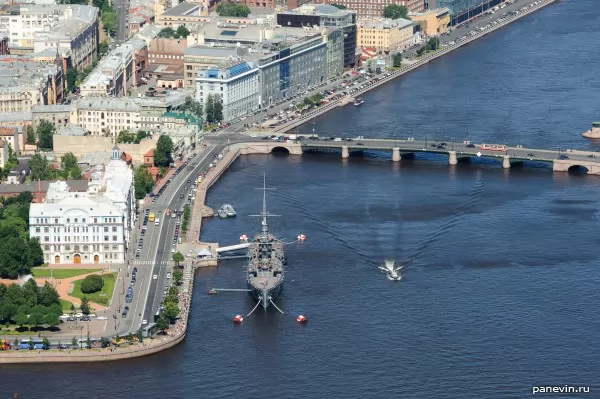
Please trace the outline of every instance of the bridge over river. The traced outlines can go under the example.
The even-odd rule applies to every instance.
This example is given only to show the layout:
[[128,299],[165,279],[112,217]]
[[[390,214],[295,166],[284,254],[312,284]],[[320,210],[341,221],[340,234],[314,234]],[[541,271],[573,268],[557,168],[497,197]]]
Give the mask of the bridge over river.
[[443,154],[447,156],[449,165],[455,165],[462,160],[477,157],[499,160],[503,168],[508,169],[512,164],[527,162],[540,162],[552,165],[552,170],[557,172],[580,171],[590,174],[600,175],[600,153],[570,149],[551,149],[527,148],[520,146],[513,147],[505,145],[489,145],[466,142],[459,142],[423,140],[411,138],[405,139],[348,139],[340,141],[308,138],[300,141],[292,141],[276,142],[263,140],[251,139],[253,146],[269,147],[269,151],[264,150],[259,152],[268,152],[279,149],[295,154],[300,154],[307,151],[316,152],[340,152],[342,158],[347,158],[356,153],[361,153],[365,151],[382,151],[392,153],[392,161],[400,161],[403,157],[412,156],[418,153]]

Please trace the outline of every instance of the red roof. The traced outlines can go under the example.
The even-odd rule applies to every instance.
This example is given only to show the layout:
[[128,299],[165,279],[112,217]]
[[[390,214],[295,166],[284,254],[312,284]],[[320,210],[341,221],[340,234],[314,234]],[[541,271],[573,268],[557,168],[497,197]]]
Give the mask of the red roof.
[[154,157],[154,151],[156,150],[152,149],[150,150],[146,153],[145,152],[144,157]]

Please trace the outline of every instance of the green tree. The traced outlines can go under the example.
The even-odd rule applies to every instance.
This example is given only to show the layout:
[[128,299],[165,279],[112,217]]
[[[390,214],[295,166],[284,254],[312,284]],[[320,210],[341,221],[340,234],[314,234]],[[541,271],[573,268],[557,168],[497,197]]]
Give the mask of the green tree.
[[74,336],[72,339],[71,343],[73,347],[76,347],[78,345],[78,341],[76,337]]
[[48,338],[46,337],[45,336],[42,340],[42,346],[43,344],[44,348],[49,349],[50,347],[50,342]]
[[154,153],[154,162],[155,166],[169,166],[172,161],[173,142],[170,137],[165,135],[161,135],[157,142],[156,149]]
[[426,46],[428,51],[433,51],[437,50],[440,46],[440,43],[439,38],[435,37],[433,37],[429,39]]
[[102,17],[101,19],[103,24],[108,30],[110,33],[116,32],[117,18],[117,16],[113,9],[103,9],[102,12]]
[[140,327],[137,333],[138,342],[143,342],[143,337],[142,328]]
[[165,308],[163,312],[165,318],[167,318],[170,322],[171,323],[175,322],[179,314],[179,308],[177,304],[173,303],[166,303],[166,304]]
[[383,11],[383,17],[393,19],[397,19],[401,18],[408,19],[408,8],[404,6],[393,4],[386,6]]
[[67,152],[69,153],[64,154],[61,159],[61,168],[64,170],[69,170],[77,165],[78,160],[72,152]]
[[176,268],[173,272],[173,279],[177,285],[181,285],[181,284],[183,280],[183,273],[181,270],[177,269]]
[[49,313],[44,315],[44,324],[46,324],[51,327],[55,327],[59,326],[60,322],[60,321],[57,315],[52,313]]
[[28,324],[28,315],[24,313],[18,313],[14,318],[14,322],[20,327],[22,328]]
[[181,110],[185,112],[188,112],[193,115],[197,117],[202,117],[202,105],[197,101],[190,96],[186,96],[184,104],[181,106]]
[[33,327],[37,327],[43,324],[44,324],[44,315],[40,313],[34,312],[36,313],[31,313],[29,316],[28,324]]
[[55,132],[55,128],[53,124],[47,121],[42,120],[37,128],[37,135],[39,142],[39,147],[44,150],[53,150],[53,136]]
[[134,179],[135,191],[136,199],[142,199],[150,192],[151,192],[154,186],[154,182],[152,177],[150,174],[146,165],[139,165],[135,170],[134,175]]
[[67,84],[67,90],[72,91],[77,85],[78,76],[78,72],[76,68],[70,67],[72,68],[68,68],[65,79]]
[[181,228],[183,232],[187,232],[188,227],[191,214],[191,209],[190,207],[187,203],[184,207],[184,211],[181,226]]
[[85,277],[81,284],[81,289],[82,293],[86,294],[93,293],[97,292],[101,290],[103,285],[103,280],[101,276],[96,274],[92,274]]
[[91,348],[91,341],[90,334],[88,331],[86,339],[86,348]]
[[204,109],[206,115],[206,119],[207,123],[214,123],[215,119],[214,118],[214,98],[212,94],[207,95],[207,100]]
[[17,314],[18,307],[15,304],[11,303],[4,302],[0,307],[0,320],[6,321],[8,322],[12,320],[12,322]]
[[222,114],[223,108],[222,101],[220,95],[215,95],[213,101],[213,114],[214,122],[221,122],[223,119],[223,112]]
[[400,53],[396,53],[393,58],[393,66],[395,67],[399,67],[401,66],[402,58],[402,54]]
[[39,290],[38,297],[38,303],[43,306],[48,307],[52,306],[54,304],[59,303],[59,296],[55,288],[47,281],[46,282],[43,287]]
[[88,315],[86,314],[90,314],[89,300],[88,300],[86,296],[84,296],[81,300],[80,308],[82,313]]
[[173,261],[175,262],[178,267],[179,265],[179,264],[185,260],[184,255],[180,253],[182,252],[177,252],[172,255],[172,256]]
[[220,3],[217,7],[217,14],[222,17],[241,17],[246,18],[250,14],[250,10],[246,5],[235,3],[227,2],[225,3]]
[[334,7],[335,7],[341,10],[346,10],[347,8],[346,6],[339,4],[334,3],[330,4]]
[[102,348],[105,348],[109,346],[109,342],[105,337],[101,337],[100,340],[100,344]]
[[190,32],[185,25],[180,25],[175,32],[174,37],[175,38],[186,38],[189,36]]
[[170,27],[165,27],[158,33],[158,37],[161,38],[173,38],[175,31]]
[[98,48],[99,50],[99,54],[102,56],[107,53],[109,49],[109,45],[107,41],[105,40],[101,42]]
[[161,315],[156,322],[156,328],[162,332],[163,332],[169,328],[169,322],[166,318]]
[[35,144],[36,140],[36,136],[34,128],[30,125],[28,125],[26,129],[26,143],[31,145]]
[[127,341],[132,342],[133,342],[133,338],[134,338],[132,333],[129,333],[127,336]]

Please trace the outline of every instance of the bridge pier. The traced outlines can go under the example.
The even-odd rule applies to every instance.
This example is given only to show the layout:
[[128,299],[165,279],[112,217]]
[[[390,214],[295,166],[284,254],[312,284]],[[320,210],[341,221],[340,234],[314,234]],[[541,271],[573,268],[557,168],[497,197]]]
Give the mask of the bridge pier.
[[458,161],[456,154],[456,153],[457,152],[452,150],[448,152],[449,156],[449,161],[448,159],[449,165],[457,165]]
[[342,148],[342,159],[344,159],[348,158],[350,154],[349,153],[349,149],[347,145],[343,145]]
[[392,161],[397,162],[398,162],[402,159],[401,156],[400,150],[398,147],[394,147],[392,150]]
[[509,169],[511,167],[510,158],[508,155],[504,155],[503,157],[503,161],[502,165],[504,169]]

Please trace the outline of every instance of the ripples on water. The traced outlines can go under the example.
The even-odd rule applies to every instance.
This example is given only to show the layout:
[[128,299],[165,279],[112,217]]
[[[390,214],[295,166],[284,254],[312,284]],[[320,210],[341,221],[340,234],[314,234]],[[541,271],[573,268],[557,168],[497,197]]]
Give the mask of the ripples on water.
[[[547,167],[524,167],[503,171],[498,162],[478,162],[449,167],[444,158],[418,158],[394,164],[383,154],[341,161],[338,155],[307,154],[302,157],[250,156],[241,158],[209,193],[208,204],[212,208],[231,201],[240,216],[234,220],[210,220],[203,228],[203,239],[233,245],[241,234],[252,234],[259,228],[257,221],[246,216],[259,210],[262,173],[267,172],[270,210],[281,215],[272,226],[281,237],[291,240],[301,233],[308,235],[306,244],[288,247],[289,264],[284,292],[278,303],[287,313],[259,312],[239,326],[231,324],[232,315],[249,311],[253,304],[246,295],[233,293],[207,297],[208,288],[244,287],[243,261],[226,261],[217,269],[198,271],[188,339],[176,349],[149,358],[106,364],[3,367],[0,372],[0,395],[18,390],[23,398],[196,398],[332,397],[347,398],[522,398],[530,395],[532,384],[596,385],[600,362],[597,308],[599,301],[598,220],[600,179],[551,173]],[[579,136],[600,113],[596,101],[600,80],[595,68],[581,67],[598,63],[598,16],[591,0],[563,1],[370,94],[362,107],[344,107],[301,129],[382,137],[411,132],[415,136],[441,136],[554,147],[596,148]],[[403,282],[388,282],[376,268],[388,256],[407,264]],[[297,325],[294,318],[302,312],[311,318],[306,325]]]

